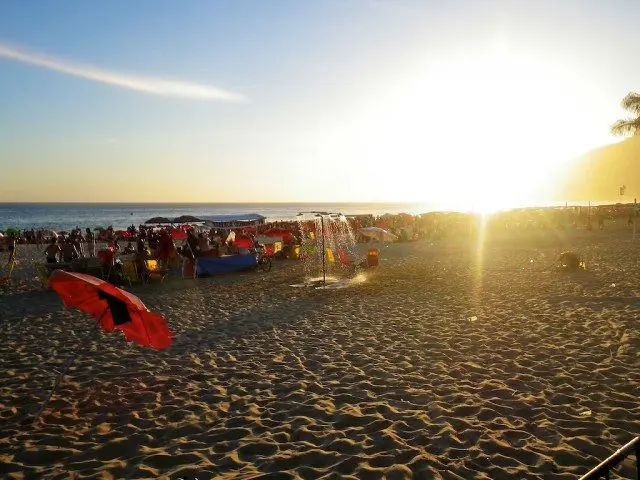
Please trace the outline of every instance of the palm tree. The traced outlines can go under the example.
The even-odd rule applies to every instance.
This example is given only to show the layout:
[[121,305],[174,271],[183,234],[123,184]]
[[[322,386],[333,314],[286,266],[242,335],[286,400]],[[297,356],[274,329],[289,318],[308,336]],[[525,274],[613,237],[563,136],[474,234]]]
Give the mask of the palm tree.
[[611,130],[614,135],[623,135],[630,134],[640,136],[640,94],[632,92],[625,96],[621,104],[624,109],[632,113],[632,118],[616,121],[612,126]]

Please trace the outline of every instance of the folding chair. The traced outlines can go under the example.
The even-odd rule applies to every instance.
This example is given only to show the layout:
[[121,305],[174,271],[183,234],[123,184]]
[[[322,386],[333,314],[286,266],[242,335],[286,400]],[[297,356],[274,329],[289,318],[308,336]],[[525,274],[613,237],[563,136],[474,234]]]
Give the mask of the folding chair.
[[144,276],[145,281],[149,282],[151,281],[151,277],[155,276],[159,276],[162,282],[166,276],[168,272],[166,268],[162,267],[158,261],[159,260],[144,260],[145,269]]
[[125,280],[131,285],[140,281],[140,277],[139,277],[136,265],[134,260],[126,260],[122,262],[122,274]]
[[12,274],[15,268],[20,262],[12,255],[7,263],[4,267],[0,264],[0,275],[1,275],[3,271],[5,272],[3,276],[0,276],[0,280],[0,285],[8,284],[11,279]]
[[333,252],[331,248],[326,248],[326,257],[328,262],[331,263],[335,263],[335,258]]
[[342,248],[338,248],[338,253],[340,264],[347,269],[354,273],[358,267],[358,265],[356,261],[350,257],[348,253]]

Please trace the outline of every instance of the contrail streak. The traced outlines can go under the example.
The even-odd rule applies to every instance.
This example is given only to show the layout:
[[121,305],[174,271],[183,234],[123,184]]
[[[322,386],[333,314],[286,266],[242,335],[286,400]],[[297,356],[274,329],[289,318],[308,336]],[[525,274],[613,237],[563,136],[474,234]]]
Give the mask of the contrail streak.
[[0,43],[0,59],[3,58],[36,66],[78,77],[149,94],[170,97],[186,98],[213,101],[238,102],[247,101],[243,95],[211,86],[181,81],[168,80],[160,78],[139,76],[107,71],[92,66],[75,64],[70,62],[39,54],[22,50],[6,44]]

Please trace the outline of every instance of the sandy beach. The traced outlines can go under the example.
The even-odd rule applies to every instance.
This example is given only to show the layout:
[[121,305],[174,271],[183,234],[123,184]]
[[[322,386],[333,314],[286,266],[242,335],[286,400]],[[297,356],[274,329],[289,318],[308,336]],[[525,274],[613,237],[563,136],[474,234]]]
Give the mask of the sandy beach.
[[[271,273],[245,273],[195,280],[169,279],[163,283],[131,287],[150,309],[165,314],[175,335],[174,346],[160,353],[125,342],[121,334],[98,332],[87,315],[64,309],[54,292],[36,289],[30,262],[41,255],[32,247],[17,247],[21,264],[16,283],[0,294],[0,477],[51,479],[208,478],[499,479],[576,479],[640,432],[640,237],[634,244],[630,231],[621,224],[602,231],[521,231],[488,237],[481,249],[475,239],[424,240],[381,247],[381,266],[364,272],[364,281],[346,289],[321,291],[289,287],[301,281],[304,270],[299,261],[275,261]],[[558,272],[555,260],[564,249],[583,253],[588,270],[574,273]],[[55,374],[75,352],[77,359],[38,421],[30,421],[53,385]],[[633,457],[617,472],[631,477]]]

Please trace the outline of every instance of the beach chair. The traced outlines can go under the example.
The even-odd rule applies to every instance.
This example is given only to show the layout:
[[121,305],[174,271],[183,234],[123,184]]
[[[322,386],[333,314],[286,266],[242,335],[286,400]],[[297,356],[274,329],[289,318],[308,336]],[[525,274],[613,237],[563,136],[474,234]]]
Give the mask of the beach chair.
[[335,263],[335,258],[333,252],[331,248],[326,248],[326,258],[329,263]]
[[37,277],[39,281],[40,281],[43,288],[49,288],[49,275],[46,268],[44,263],[35,263],[35,268]]
[[140,282],[140,277],[139,277],[136,265],[134,260],[126,260],[122,262],[122,274],[124,279],[128,282],[130,286],[134,283]]
[[357,262],[349,256],[349,254],[342,248],[338,248],[338,254],[340,263],[342,266],[353,274],[357,271],[358,266]]
[[343,248],[338,248],[338,254],[340,263],[345,266],[349,266],[354,265],[355,262],[348,255]]
[[306,244],[301,247],[301,250],[300,257],[304,259],[304,258],[308,258],[316,254],[316,245],[314,244]]
[[5,274],[2,274],[3,270],[0,267],[0,285],[7,285],[11,279],[12,274],[15,268],[15,266],[19,264],[18,260],[12,257],[7,264],[4,269]]
[[161,283],[167,275],[168,270],[160,265],[159,260],[145,260],[144,263],[145,268],[144,275],[144,281],[150,282],[152,277],[160,277]]

